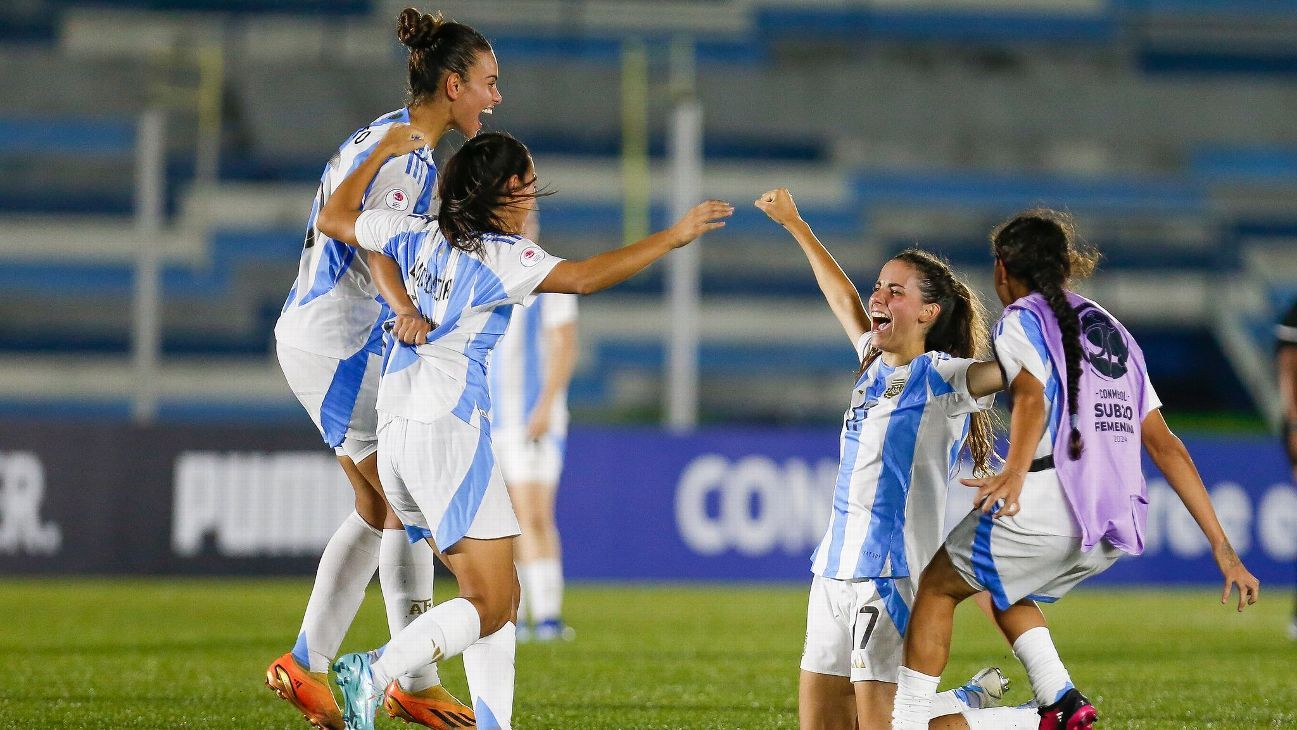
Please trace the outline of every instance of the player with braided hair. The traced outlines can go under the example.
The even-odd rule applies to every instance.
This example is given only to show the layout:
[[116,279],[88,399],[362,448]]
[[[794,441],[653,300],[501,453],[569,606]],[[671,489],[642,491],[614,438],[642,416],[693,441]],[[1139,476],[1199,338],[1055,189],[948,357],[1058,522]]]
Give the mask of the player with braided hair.
[[[1138,555],[1143,551],[1148,502],[1139,449],[1144,447],[1205,534],[1224,579],[1223,604],[1237,586],[1240,610],[1257,600],[1260,583],[1244,567],[1224,534],[1201,479],[1186,449],[1165,423],[1139,347],[1122,324],[1098,304],[1067,289],[1071,280],[1091,273],[1097,256],[1080,248],[1071,218],[1055,211],[1039,209],[1023,212],[997,227],[990,236],[995,260],[995,289],[1006,310],[995,329],[993,345],[1009,391],[1011,407],[1010,445],[1001,474],[961,481],[978,489],[972,512],[956,527],[923,573],[905,646],[893,717],[894,730],[924,729],[940,673],[947,663],[955,606],[978,591],[989,590],[998,624],[1027,670],[1039,708],[1039,730],[1084,730],[1098,720],[1096,710],[1072,684],[1036,602],[1055,602],[1081,581],[1108,568],[1122,553]],[[1009,710],[1013,718],[965,713],[963,724],[971,728],[1024,727],[1020,710]]]

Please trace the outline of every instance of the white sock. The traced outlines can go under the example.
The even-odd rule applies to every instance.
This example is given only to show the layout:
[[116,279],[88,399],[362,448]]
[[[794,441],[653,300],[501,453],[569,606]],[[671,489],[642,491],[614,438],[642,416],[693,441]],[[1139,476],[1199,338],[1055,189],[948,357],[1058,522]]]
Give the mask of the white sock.
[[368,525],[356,512],[347,517],[330,538],[322,554],[296,646],[293,651],[293,656],[311,672],[327,672],[365,596],[365,590],[379,562],[381,531]]
[[563,578],[561,561],[556,558],[541,558],[522,565],[523,582],[531,617],[534,623],[559,620],[561,615],[563,592]]
[[1068,673],[1060,658],[1047,627],[1037,627],[1024,632],[1013,644],[1013,651],[1027,671],[1035,697],[1042,707],[1056,702],[1062,694],[1073,686]]
[[927,730],[936,691],[940,677],[929,676],[903,666],[899,670],[897,689],[893,713],[893,730]]
[[417,618],[388,643],[380,658],[371,665],[375,681],[379,687],[386,687],[391,680],[422,668],[431,663],[447,659],[462,653],[480,637],[480,618],[474,605],[465,598],[455,598],[437,605],[429,612]]
[[479,730],[510,729],[514,695],[516,635],[515,623],[510,622],[490,636],[480,639],[463,652],[463,662]]
[[[379,556],[379,575],[391,636],[395,638],[411,621],[432,609],[435,557],[432,549],[423,539],[411,544],[404,530],[384,529]],[[416,692],[441,684],[437,667],[434,663],[398,679],[400,686],[407,691]]]
[[988,709],[966,710],[961,713],[970,730],[1038,730],[1041,718],[1034,709],[1001,707]]

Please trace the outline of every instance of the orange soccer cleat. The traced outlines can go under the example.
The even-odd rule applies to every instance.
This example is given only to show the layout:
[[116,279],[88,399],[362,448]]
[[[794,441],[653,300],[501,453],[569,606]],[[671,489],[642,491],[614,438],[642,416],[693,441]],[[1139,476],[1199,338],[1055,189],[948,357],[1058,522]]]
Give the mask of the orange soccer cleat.
[[414,723],[438,730],[459,730],[477,727],[473,710],[461,702],[440,685],[416,692],[408,692],[400,688],[399,684],[394,681],[387,688],[384,696],[383,705],[389,717],[401,719],[408,723]]
[[327,680],[327,673],[312,673],[300,665],[290,651],[269,664],[266,674],[266,683],[278,696],[287,701],[300,711],[312,726],[326,730],[344,730],[343,719]]

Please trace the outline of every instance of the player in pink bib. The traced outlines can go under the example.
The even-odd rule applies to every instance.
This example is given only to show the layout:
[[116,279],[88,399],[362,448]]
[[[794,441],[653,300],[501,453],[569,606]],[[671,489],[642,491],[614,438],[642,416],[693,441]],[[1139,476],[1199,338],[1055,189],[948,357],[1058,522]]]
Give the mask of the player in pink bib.
[[[996,292],[1006,309],[993,335],[994,348],[1008,385],[1011,407],[1010,444],[1002,472],[986,478],[962,480],[978,489],[973,510],[954,530],[923,573],[906,640],[893,718],[894,730],[928,727],[926,712],[948,658],[954,610],[959,602],[983,589],[994,599],[996,620],[1027,670],[1039,706],[1040,730],[1082,730],[1098,720],[1094,707],[1072,684],[1036,602],[1055,602],[1081,581],[1106,569],[1123,554],[1141,554],[1148,504],[1140,459],[1142,445],[1205,534],[1224,579],[1223,603],[1237,585],[1240,611],[1258,598],[1259,583],[1242,564],[1222,529],[1200,477],[1185,447],[1166,425],[1144,365],[1142,351],[1123,325],[1096,303],[1067,290],[1071,278],[1089,275],[1097,257],[1078,248],[1071,219],[1053,210],[1029,210],[993,230]],[[983,726],[970,716],[965,723],[974,730]]]

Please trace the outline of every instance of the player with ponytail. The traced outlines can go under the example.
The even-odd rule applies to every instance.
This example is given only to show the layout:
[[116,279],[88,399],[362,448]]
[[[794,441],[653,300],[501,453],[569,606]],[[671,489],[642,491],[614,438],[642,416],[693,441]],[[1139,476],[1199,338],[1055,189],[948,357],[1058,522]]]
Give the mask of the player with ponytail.
[[[992,394],[1004,386],[999,370],[988,358],[986,320],[979,300],[939,257],[917,249],[904,250],[885,263],[866,301],[800,216],[790,193],[782,188],[767,192],[754,204],[790,232],[806,255],[825,298],[853,345],[860,362],[840,438],[841,458],[828,530],[813,556],[805,644],[799,681],[799,720],[802,728],[885,728],[890,717],[902,642],[918,573],[940,546],[947,490],[965,446],[971,453],[975,474],[990,474],[993,454]],[[997,668],[987,668],[962,688],[944,693],[934,715],[993,705],[1008,686]]]
[[[327,672],[377,570],[393,636],[432,605],[433,552],[421,539],[411,544],[401,523],[387,505],[377,469],[377,394],[385,328],[402,341],[413,342],[427,336],[430,326],[406,293],[400,271],[390,258],[361,253],[316,230],[317,219],[348,171],[371,155],[391,125],[408,124],[419,132],[424,144],[386,162],[357,208],[419,214],[431,213],[438,174],[431,150],[452,129],[471,139],[482,129],[481,118],[500,103],[497,62],[488,41],[472,27],[408,7],[397,16],[396,37],[408,50],[408,104],[351,133],[325,167],[310,211],[298,273],[275,329],[277,355],[288,383],[335,454],[355,494],[355,510],[330,537],[321,560],[294,649],[269,664],[266,683],[317,726],[341,730],[344,721],[327,683]],[[470,723],[474,713],[442,688],[435,664],[396,681],[388,711],[408,721],[435,727],[449,727],[446,720]]]
[[972,512],[953,530],[923,574],[905,644],[892,725],[895,730],[925,729],[940,674],[947,662],[955,606],[976,592],[986,590],[993,599],[995,619],[1029,674],[1039,717],[1017,708],[968,713],[943,727],[1085,730],[1097,720],[1097,711],[1071,683],[1036,601],[1055,602],[1081,581],[1105,570],[1123,554],[1138,555],[1143,551],[1147,514],[1147,492],[1142,469],[1142,445],[1205,534],[1224,579],[1223,603],[1237,586],[1240,610],[1257,599],[1259,584],[1238,558],[1222,530],[1201,479],[1182,443],[1167,429],[1138,344],[1122,324],[1098,304],[1069,290],[1072,281],[1092,273],[1097,256],[1081,245],[1070,217],[1050,209],[1026,210],[993,229],[994,287],[1006,310],[994,330],[993,347],[1009,391],[1011,407],[1010,442],[1001,473],[962,481],[978,490]]

